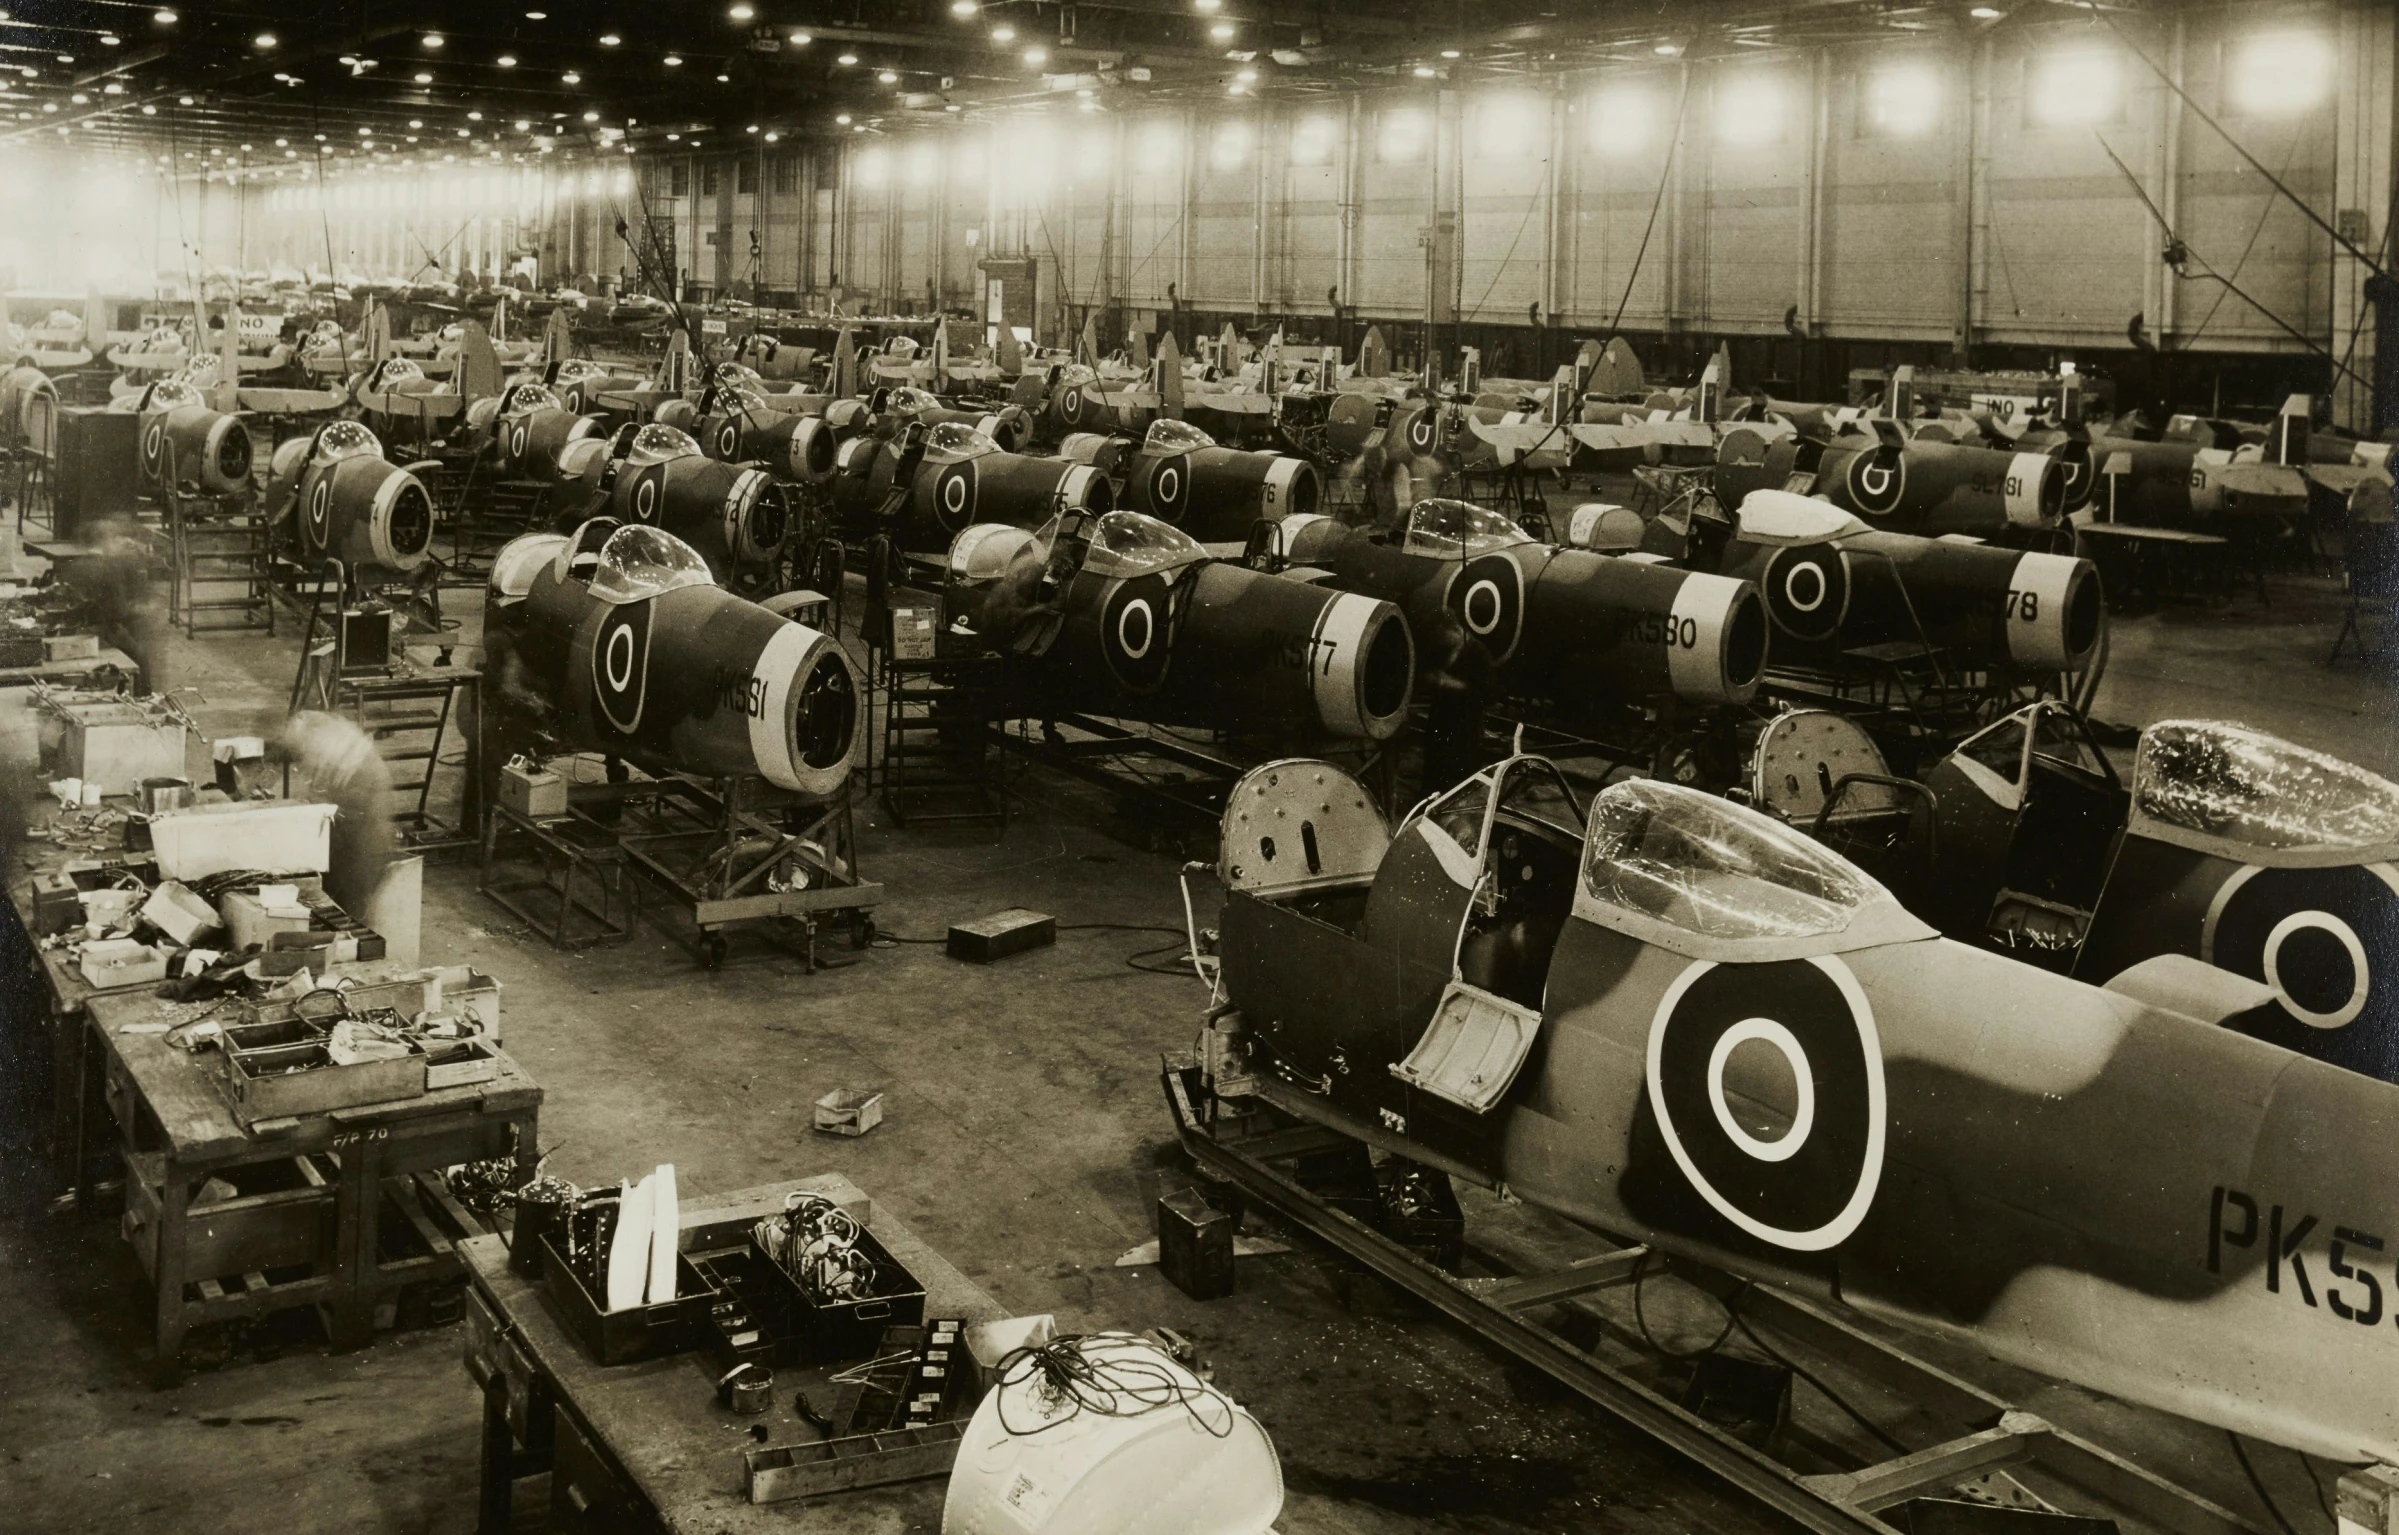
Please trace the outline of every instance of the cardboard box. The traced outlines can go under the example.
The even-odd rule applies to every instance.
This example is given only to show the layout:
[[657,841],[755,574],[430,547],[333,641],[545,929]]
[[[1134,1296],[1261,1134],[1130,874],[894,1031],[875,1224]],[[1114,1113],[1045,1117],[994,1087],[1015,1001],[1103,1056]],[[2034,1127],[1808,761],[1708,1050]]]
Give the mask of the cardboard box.
[[310,928],[310,918],[305,908],[299,908],[298,915],[270,910],[253,891],[229,891],[222,899],[221,907],[231,950],[238,953],[253,947],[270,948],[276,934],[293,933],[306,934]]
[[929,660],[935,657],[941,618],[941,601],[938,593],[912,588],[896,588],[890,595],[890,649],[894,660]]
[[497,798],[500,804],[515,813],[537,820],[564,816],[568,809],[567,782],[561,775],[542,769],[528,771],[510,764],[502,768],[498,777]]
[[142,708],[126,703],[102,702],[62,705],[64,716],[57,775],[100,784],[104,796],[131,795],[145,778],[184,776],[187,730],[180,722],[156,722]]
[[201,938],[216,931],[221,926],[219,912],[204,899],[180,883],[171,880],[160,883],[141,908],[141,917],[178,944],[188,948],[196,946]]
[[96,636],[87,634],[46,636],[43,641],[44,660],[52,662],[98,659],[99,645]]
[[814,1108],[814,1128],[821,1132],[849,1136],[862,1136],[880,1124],[883,1118],[882,1093],[848,1089],[836,1089],[817,1099]]
[[166,977],[167,961],[163,953],[128,938],[88,941],[82,948],[80,967],[87,982],[100,989],[160,982]]
[[323,873],[330,865],[330,830],[336,807],[295,801],[266,801],[192,807],[155,818],[151,824],[152,839],[162,876],[190,882],[232,870],[256,870],[273,874]]

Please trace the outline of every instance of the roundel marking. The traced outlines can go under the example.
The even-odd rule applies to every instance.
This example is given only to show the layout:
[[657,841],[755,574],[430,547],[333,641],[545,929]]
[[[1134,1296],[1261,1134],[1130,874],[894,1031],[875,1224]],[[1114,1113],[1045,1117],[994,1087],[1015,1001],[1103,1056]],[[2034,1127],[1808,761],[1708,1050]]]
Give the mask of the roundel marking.
[[142,451],[145,468],[154,478],[159,471],[163,452],[164,425],[162,420],[153,420],[145,432]]
[[1065,420],[1069,425],[1078,424],[1082,418],[1084,401],[1080,386],[1070,386],[1064,393],[1061,403],[1062,412]]
[[329,477],[319,477],[310,489],[307,508],[310,541],[316,549],[323,550],[329,546],[329,514],[331,485]]
[[1786,548],[1775,552],[1760,587],[1775,629],[1802,640],[1818,642],[1832,639],[1838,632],[1846,610],[1849,593],[1846,564],[1838,550],[1819,546]]
[[1490,554],[1468,561],[1452,580],[1447,603],[1472,635],[1481,642],[1493,660],[1502,663],[1511,657],[1520,639],[1524,606],[1523,571],[1514,559],[1504,554]]
[[1860,453],[1851,460],[1846,473],[1847,488],[1857,510],[1871,516],[1888,516],[1899,508],[1904,495],[1906,476],[1905,457],[1895,457],[1888,463],[1882,462],[1878,453]]
[[1420,411],[1409,421],[1405,434],[1410,447],[1415,453],[1428,454],[1433,450],[1435,442],[1435,428],[1429,411]]
[[2399,876],[2387,863],[2308,869],[2245,867],[2228,878],[2216,893],[2202,927],[2200,959],[2266,983],[2283,1013],[2305,1028],[2303,1035],[2278,1041],[2380,1075],[2392,1043],[2376,1038],[2331,1038],[2364,1018],[2370,1024],[2358,1036],[2381,1035],[2399,1015],[2391,988],[2376,986],[2373,957],[2399,952]]
[[1181,591],[1165,576],[1151,574],[1120,581],[1103,601],[1101,619],[1104,657],[1112,674],[1130,691],[1147,694],[1165,682],[1172,651],[1172,635]]
[[729,420],[721,426],[717,439],[720,459],[730,462],[736,457],[739,441],[739,435],[735,423]]
[[1137,661],[1146,657],[1155,639],[1156,622],[1151,605],[1147,599],[1135,599],[1125,604],[1118,612],[1116,638],[1120,648],[1128,658]]
[[529,440],[529,427],[521,422],[514,427],[511,436],[511,456],[521,461],[526,456]]
[[1171,522],[1179,522],[1182,517],[1189,481],[1187,460],[1179,456],[1161,461],[1151,469],[1149,477],[1149,495],[1153,513]]
[[935,499],[938,515],[944,527],[954,532],[962,530],[970,521],[978,499],[971,460],[943,467],[935,484]]
[[662,474],[660,468],[654,467],[639,478],[634,486],[632,511],[637,520],[646,523],[653,523],[657,520],[661,491]]
[[[1836,956],[1755,964],[1692,963],[1667,989],[1656,1010],[1647,1042],[1646,1097],[1664,1143],[1687,1183],[1715,1212],[1753,1238],[1785,1250],[1815,1252],[1835,1247],[1855,1232],[1872,1206],[1884,1162],[1888,1106],[1881,1051],[1870,1004],[1847,966]],[[1737,1090],[1743,1047],[1776,1056],[1794,1084],[1788,1113],[1780,1116]]]
[[599,631],[592,653],[592,682],[594,701],[604,722],[621,734],[633,735],[640,727],[646,698],[646,677],[652,626],[652,600],[644,600],[611,606],[601,614]]

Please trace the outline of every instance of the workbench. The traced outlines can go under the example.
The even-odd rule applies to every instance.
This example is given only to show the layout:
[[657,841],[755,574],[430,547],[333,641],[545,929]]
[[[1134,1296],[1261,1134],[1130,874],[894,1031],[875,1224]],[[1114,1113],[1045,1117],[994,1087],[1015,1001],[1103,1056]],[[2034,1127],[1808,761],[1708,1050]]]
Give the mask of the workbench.
[[[766,1532],[928,1529],[938,1525],[946,1477],[858,1489],[804,1503],[751,1504],[745,1496],[745,1451],[760,1447],[750,1427],[764,1426],[768,1443],[815,1442],[819,1433],[794,1410],[794,1394],[804,1390],[821,1411],[832,1403],[829,1368],[776,1368],[773,1403],[764,1415],[742,1416],[718,1403],[716,1357],[706,1350],[612,1367],[600,1366],[561,1322],[540,1282],[511,1269],[504,1239],[487,1235],[458,1244],[470,1277],[466,1367],[485,1394],[479,1535],[507,1532],[516,1478],[550,1472],[549,1530],[597,1535],[762,1535]],[[685,1199],[679,1212],[682,1229],[771,1214],[794,1189],[819,1193],[861,1216],[877,1239],[926,1287],[926,1316],[996,1321],[1007,1313],[917,1236],[838,1174]]]
[[[541,1089],[503,1052],[494,1079],[393,1101],[243,1125],[225,1094],[221,1051],[188,1052],[167,1042],[166,1029],[214,1012],[216,1003],[174,1003],[136,992],[94,995],[86,1004],[90,1042],[125,1162],[125,1230],[152,1281],[159,1370],[173,1374],[185,1332],[198,1324],[312,1304],[322,1308],[335,1349],[356,1348],[371,1341],[378,1307],[407,1285],[461,1276],[457,1241],[487,1228],[453,1200],[435,1173],[451,1164],[511,1156],[528,1179],[537,1163]],[[213,1175],[243,1190],[237,1199],[194,1207],[193,1196]],[[384,1229],[387,1201],[405,1217],[401,1227]],[[366,966],[354,972],[371,979],[385,966]]]
[[130,655],[113,646],[101,645],[94,656],[47,661],[21,667],[0,668],[0,689],[27,686],[37,682],[56,683],[79,682],[110,668],[115,668],[139,686],[140,668]]

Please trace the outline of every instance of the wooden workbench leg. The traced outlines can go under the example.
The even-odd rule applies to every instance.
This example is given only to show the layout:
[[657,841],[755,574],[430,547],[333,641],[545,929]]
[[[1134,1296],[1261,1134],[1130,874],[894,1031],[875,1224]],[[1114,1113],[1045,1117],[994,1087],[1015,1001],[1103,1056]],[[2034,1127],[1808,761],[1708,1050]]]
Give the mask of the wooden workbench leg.
[[366,1347],[373,1339],[380,1204],[381,1142],[362,1131],[342,1151],[342,1180],[337,1227],[336,1260],[339,1280],[330,1310],[332,1347],[338,1352]]
[[77,1215],[89,1215],[93,1210],[93,1185],[89,1169],[91,1134],[95,1117],[93,1101],[99,1090],[99,1063],[102,1053],[89,1037],[89,1021],[87,1012],[77,1012],[62,1020],[61,1039],[72,1038],[74,1059],[74,1101],[71,1113],[60,1117],[69,1126],[67,1154],[73,1159],[68,1173]]
[[506,1377],[496,1370],[484,1387],[477,1535],[507,1535],[511,1524],[515,1467],[515,1445],[508,1412],[509,1395]]
[[[188,1176],[170,1157],[166,1162],[156,1234],[155,1315],[156,1377],[163,1383],[179,1379],[181,1346],[188,1322],[184,1299],[189,1190]],[[129,1164],[126,1177],[136,1176]]]

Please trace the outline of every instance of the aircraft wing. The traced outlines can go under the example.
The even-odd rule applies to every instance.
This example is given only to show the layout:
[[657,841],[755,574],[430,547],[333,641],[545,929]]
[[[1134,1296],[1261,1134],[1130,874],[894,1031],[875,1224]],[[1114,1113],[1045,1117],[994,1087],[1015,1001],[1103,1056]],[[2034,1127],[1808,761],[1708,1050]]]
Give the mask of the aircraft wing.
[[1571,428],[1565,425],[1545,422],[1488,423],[1469,417],[1467,423],[1478,437],[1492,447],[1503,464],[1522,462],[1535,469],[1561,468],[1571,456]]
[[1716,434],[1708,423],[1688,421],[1664,421],[1660,422],[1594,423],[1576,423],[1565,428],[1574,441],[1594,451],[1611,452],[1671,446],[1711,450],[1716,446]]
[[180,367],[190,360],[189,352],[139,352],[120,347],[109,354],[109,361],[120,369],[166,372]]
[[605,409],[619,412],[649,414],[661,403],[682,398],[681,392],[650,389],[604,391],[592,397],[595,403]]
[[1221,393],[1200,393],[1186,398],[1186,409],[1207,410],[1228,415],[1257,416],[1272,415],[1273,403],[1264,395],[1254,392]]
[[1139,409],[1154,410],[1160,407],[1155,393],[1144,390],[1120,390],[1112,392],[1096,392],[1097,399],[1106,406],[1119,409]]
[[264,414],[293,415],[334,410],[349,402],[345,391],[278,388],[242,388],[237,392],[240,409]]
[[381,414],[428,420],[446,419],[459,413],[463,406],[462,397],[452,393],[411,394],[388,391],[361,391],[356,398],[361,408]]
[[2372,482],[2390,485],[2393,477],[2390,471],[2356,464],[2309,464],[2304,469],[2305,476],[2316,484],[2344,496],[2353,494],[2360,484]]

